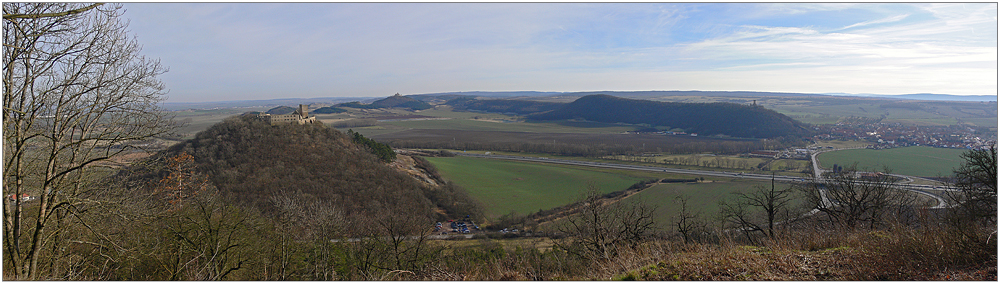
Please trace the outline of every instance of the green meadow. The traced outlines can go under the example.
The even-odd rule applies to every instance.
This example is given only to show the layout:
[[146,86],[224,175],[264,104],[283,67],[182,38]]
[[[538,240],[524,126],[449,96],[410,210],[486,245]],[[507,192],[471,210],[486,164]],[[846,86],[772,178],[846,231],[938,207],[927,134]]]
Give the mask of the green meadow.
[[602,194],[626,189],[636,182],[654,177],[652,173],[632,173],[624,171],[523,162],[465,157],[430,157],[425,158],[436,166],[443,177],[467,189],[471,196],[483,203],[489,217],[496,217],[513,212],[519,214],[527,214],[564,205],[580,199],[585,195],[589,184],[595,184]]
[[[679,198],[686,198],[689,213],[697,214],[702,221],[711,222],[718,216],[720,208],[719,204],[721,201],[734,200],[734,192],[748,192],[754,189],[754,186],[770,187],[770,181],[761,181],[741,179],[733,179],[731,180],[711,180],[711,182],[697,183],[662,183],[644,190],[622,201],[623,202],[642,202],[655,208],[654,219],[660,228],[668,231],[673,230],[671,226],[681,211],[681,204]],[[776,183],[776,188],[781,189],[789,188],[789,184]]]
[[[564,205],[579,200],[586,192],[589,183],[596,184],[600,193],[624,190],[636,182],[653,178],[691,178],[695,177],[661,173],[569,166],[465,157],[430,157],[426,159],[435,165],[443,176],[466,189],[475,198],[483,203],[489,217],[497,217],[508,213],[527,214]],[[656,185],[622,201],[633,202],[642,201],[657,208],[655,216],[660,224],[667,224],[680,211],[675,198],[682,195],[689,199],[688,204],[692,210],[702,212],[703,217],[710,218],[718,213],[718,202],[732,197],[731,192],[751,190],[754,186],[770,186],[769,181],[756,181],[741,179],[720,179],[706,178],[707,182],[691,183],[666,183]],[[789,185],[780,183],[776,185],[783,188]]]
[[880,150],[864,149],[856,149],[835,151],[823,153],[818,156],[818,160],[821,166],[828,169],[835,164],[842,166],[848,166],[856,162],[859,169],[880,171],[885,167],[891,169],[892,173],[915,176],[926,177],[950,176],[954,168],[960,167],[962,161],[961,154],[968,150],[962,149],[938,148],[922,146],[915,146]]

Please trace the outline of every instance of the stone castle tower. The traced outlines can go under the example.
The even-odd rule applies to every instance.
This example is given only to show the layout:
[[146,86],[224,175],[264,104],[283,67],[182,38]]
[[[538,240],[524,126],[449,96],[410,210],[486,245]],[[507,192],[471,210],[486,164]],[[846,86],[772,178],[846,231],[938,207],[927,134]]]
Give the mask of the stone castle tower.
[[293,123],[302,124],[309,124],[317,122],[315,116],[308,116],[308,106],[306,105],[300,104],[298,108],[292,114],[279,115],[275,115],[263,113],[256,115],[256,118],[260,119],[272,125],[281,124],[289,124]]
[[296,112],[302,117],[308,117],[308,107],[307,105],[299,104],[298,110]]

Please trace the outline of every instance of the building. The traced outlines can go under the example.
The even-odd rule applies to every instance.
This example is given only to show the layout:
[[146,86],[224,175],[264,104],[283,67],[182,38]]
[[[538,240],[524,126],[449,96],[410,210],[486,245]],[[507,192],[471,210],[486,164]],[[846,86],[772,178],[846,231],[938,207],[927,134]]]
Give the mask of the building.
[[304,124],[311,124],[316,122],[315,116],[308,116],[308,106],[300,104],[297,110],[290,114],[280,115],[275,115],[263,113],[257,114],[255,117],[264,121],[272,125],[281,124],[287,124],[296,123],[301,125]]
[[[20,198],[22,202],[26,202],[31,201],[36,199],[36,197],[28,195],[29,194],[21,194],[21,196]],[[16,196],[15,194],[11,194],[7,196],[7,199],[12,202],[17,200]]]

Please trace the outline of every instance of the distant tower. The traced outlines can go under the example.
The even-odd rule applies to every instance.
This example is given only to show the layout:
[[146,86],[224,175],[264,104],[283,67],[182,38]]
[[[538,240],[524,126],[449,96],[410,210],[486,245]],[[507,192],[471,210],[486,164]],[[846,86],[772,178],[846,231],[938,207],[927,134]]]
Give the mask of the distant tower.
[[756,100],[753,100],[753,104],[751,105],[756,106]]
[[306,105],[300,104],[297,112],[303,117],[308,117],[308,106]]

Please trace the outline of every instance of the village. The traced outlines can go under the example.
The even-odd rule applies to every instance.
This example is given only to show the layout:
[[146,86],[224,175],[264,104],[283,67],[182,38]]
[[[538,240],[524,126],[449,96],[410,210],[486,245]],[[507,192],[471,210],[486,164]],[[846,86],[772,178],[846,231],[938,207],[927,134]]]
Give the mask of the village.
[[860,121],[855,122],[849,121],[830,125],[818,125],[813,128],[821,133],[813,137],[817,140],[850,140],[877,143],[869,148],[878,149],[911,146],[926,146],[947,148],[983,149],[997,140],[996,134],[978,130],[964,125],[938,126],[922,126],[904,125],[900,123],[868,122]]

